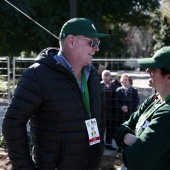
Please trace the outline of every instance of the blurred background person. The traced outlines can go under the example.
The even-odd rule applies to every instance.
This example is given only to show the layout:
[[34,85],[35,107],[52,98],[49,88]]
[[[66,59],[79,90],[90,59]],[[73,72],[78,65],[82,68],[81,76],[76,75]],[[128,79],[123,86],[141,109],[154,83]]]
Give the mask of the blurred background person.
[[100,77],[100,81],[102,81],[102,73],[105,69],[106,71],[106,69],[105,65],[99,64],[98,67],[98,72]]
[[111,81],[116,85],[116,88],[123,86],[122,85],[120,81],[121,75],[121,73],[117,73],[116,75],[116,79]]
[[118,127],[127,120],[128,120],[131,114],[136,111],[138,106],[139,102],[138,90],[134,87],[133,86],[132,87],[133,83],[132,77],[125,73],[121,75],[120,81],[122,85],[122,86],[117,88],[116,91],[115,96],[113,102],[116,108],[115,119],[114,117],[115,121],[114,127],[115,125],[115,129],[114,133],[115,133]]
[[105,137],[106,147],[107,149],[111,149],[116,150],[116,148],[112,147],[111,143],[113,136],[113,128],[114,124],[113,120],[114,108],[113,104],[115,104],[112,102],[115,95],[116,87],[116,85],[112,82],[112,78],[111,73],[109,70],[104,70],[101,74],[102,81],[101,82],[102,89],[104,97],[104,98],[106,109],[105,116],[106,114],[106,130]]

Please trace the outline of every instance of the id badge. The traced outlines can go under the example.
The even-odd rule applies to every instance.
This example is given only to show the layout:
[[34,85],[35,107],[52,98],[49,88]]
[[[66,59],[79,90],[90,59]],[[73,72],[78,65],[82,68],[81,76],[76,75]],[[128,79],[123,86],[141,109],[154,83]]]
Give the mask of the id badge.
[[136,125],[136,129],[137,131],[141,128],[139,127],[142,127],[144,123],[146,118],[145,119],[144,115],[141,115],[139,119],[137,124]]
[[89,142],[90,146],[95,144],[100,143],[100,137],[98,128],[96,119],[94,118],[92,119],[86,120],[85,122],[87,129],[89,138]]

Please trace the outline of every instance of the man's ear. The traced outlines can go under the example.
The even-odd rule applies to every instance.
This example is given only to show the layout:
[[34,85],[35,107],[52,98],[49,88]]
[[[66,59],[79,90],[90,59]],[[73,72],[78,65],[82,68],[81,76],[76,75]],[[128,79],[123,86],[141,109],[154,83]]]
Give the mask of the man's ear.
[[68,35],[66,38],[67,43],[70,48],[73,48],[74,46],[75,41],[74,43],[75,40],[75,37],[72,35]]

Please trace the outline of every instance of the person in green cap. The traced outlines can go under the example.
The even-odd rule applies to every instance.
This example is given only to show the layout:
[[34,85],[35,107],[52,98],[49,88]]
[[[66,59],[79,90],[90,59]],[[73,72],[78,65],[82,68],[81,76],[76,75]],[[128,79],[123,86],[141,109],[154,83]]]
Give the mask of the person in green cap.
[[122,148],[122,152],[124,163],[128,170],[170,170],[170,107],[170,46],[162,48],[156,52],[152,58],[148,58],[138,59],[138,63],[143,67],[146,68],[146,72],[150,75],[149,82],[149,86],[156,90],[157,92],[149,97],[142,103],[137,111],[133,113],[129,120],[123,123],[119,128],[116,133],[115,139],[118,146]]
[[[2,128],[4,138],[6,142],[9,158],[11,161],[13,169],[22,170],[33,170],[35,169],[42,170],[99,170],[101,164],[104,147],[103,137],[104,129],[104,118],[102,118],[102,100],[101,96],[102,92],[100,84],[100,78],[97,71],[92,64],[92,58],[99,49],[100,40],[108,39],[110,35],[97,32],[96,28],[92,22],[85,18],[73,18],[66,22],[61,29],[59,37],[59,41],[60,49],[54,48],[48,48],[41,51],[35,61],[35,63],[25,70],[16,88],[11,101],[4,116]],[[26,125],[29,120],[33,148],[31,155],[29,150]]]

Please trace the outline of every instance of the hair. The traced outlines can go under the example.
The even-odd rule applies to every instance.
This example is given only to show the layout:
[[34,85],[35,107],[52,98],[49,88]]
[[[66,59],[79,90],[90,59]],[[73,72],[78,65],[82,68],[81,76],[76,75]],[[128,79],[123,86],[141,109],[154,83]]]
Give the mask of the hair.
[[132,86],[133,84],[133,82],[132,77],[127,74],[122,74],[120,80],[123,76],[127,76],[129,81]]
[[109,73],[111,76],[111,72],[108,70],[104,70],[102,73],[102,78],[103,78],[105,73]]
[[170,74],[170,70],[168,70],[164,68],[160,68],[161,72],[161,73],[163,76],[169,74]]
[[63,39],[59,39],[59,43],[60,47],[65,41],[65,38],[61,38]]

